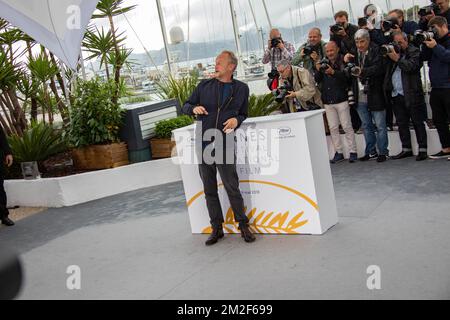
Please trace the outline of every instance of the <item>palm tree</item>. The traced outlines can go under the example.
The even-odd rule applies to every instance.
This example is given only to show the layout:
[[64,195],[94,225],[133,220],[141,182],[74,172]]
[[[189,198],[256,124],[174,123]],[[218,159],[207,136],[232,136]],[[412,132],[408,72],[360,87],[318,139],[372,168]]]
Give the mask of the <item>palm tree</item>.
[[[117,57],[121,56],[120,42],[118,38],[117,31],[114,24],[113,17],[122,14],[126,13],[132,10],[136,7],[135,5],[126,7],[122,7],[123,3],[123,0],[101,0],[97,5],[97,9],[100,13],[93,15],[93,18],[107,18],[110,25],[110,29],[114,44],[114,48],[115,56]],[[117,103],[118,101],[120,77],[120,72],[123,66],[124,61],[120,59],[115,59],[116,64],[114,66],[114,81],[117,88],[116,88],[112,98],[113,103]]]

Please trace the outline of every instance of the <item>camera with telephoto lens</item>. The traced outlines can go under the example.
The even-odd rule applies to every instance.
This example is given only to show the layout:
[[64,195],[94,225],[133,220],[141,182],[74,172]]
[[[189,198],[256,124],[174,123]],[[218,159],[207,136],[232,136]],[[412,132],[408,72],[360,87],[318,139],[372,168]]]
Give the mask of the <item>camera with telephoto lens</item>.
[[380,49],[380,53],[384,56],[386,56],[390,53],[400,53],[401,49],[401,48],[397,43],[393,42],[385,45],[382,45]]
[[357,77],[360,73],[361,72],[361,68],[355,64],[350,62],[351,63],[346,64],[345,68],[344,69],[344,73],[349,77],[354,76],[352,77]]
[[279,45],[277,44],[283,43],[283,42],[282,38],[273,38],[275,39],[271,39],[271,47],[273,48],[275,48]]
[[270,73],[268,75],[269,79],[274,79],[278,77],[279,77],[279,73],[276,69],[272,69]]
[[317,50],[312,46],[308,44],[304,47],[303,52],[305,56],[309,56],[314,52]]
[[382,22],[382,27],[385,33],[386,32],[390,32],[395,26],[399,26],[399,22],[398,19],[394,18],[388,18]]
[[327,58],[322,59],[319,63],[320,65],[320,71],[323,72],[324,72],[330,67],[331,63],[329,59]]
[[429,41],[433,39],[436,39],[437,32],[435,30],[431,29],[427,31],[419,30],[417,30],[414,34],[415,42],[420,45],[421,44],[425,41]]
[[421,8],[419,9],[418,14],[422,18],[433,13],[436,15],[440,14],[440,10],[439,5],[436,4],[435,1],[432,1],[432,4],[429,5]]
[[336,34],[341,31],[346,29],[340,24],[336,24],[331,26],[330,25],[330,29],[331,33]]
[[293,91],[293,87],[292,86],[288,81],[284,81],[283,85],[278,88],[278,89],[274,91],[275,99],[276,102],[278,103],[282,103],[285,99],[286,97],[289,93],[289,91]]

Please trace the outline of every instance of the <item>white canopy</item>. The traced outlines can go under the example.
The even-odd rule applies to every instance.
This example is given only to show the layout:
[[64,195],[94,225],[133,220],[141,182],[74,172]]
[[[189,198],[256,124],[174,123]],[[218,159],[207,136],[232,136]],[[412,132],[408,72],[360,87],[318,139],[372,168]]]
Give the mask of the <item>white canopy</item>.
[[79,58],[82,40],[87,26],[99,0],[0,0],[0,16],[30,36],[48,49],[71,68],[76,69],[77,63]]

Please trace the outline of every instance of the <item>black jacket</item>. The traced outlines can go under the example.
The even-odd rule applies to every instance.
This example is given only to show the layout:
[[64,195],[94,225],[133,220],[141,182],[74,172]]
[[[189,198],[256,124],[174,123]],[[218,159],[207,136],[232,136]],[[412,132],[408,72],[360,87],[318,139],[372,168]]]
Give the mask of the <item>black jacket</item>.
[[356,46],[354,37],[357,31],[359,30],[358,26],[349,23],[346,29],[345,30],[347,34],[347,37],[343,38],[335,35],[336,34],[330,34],[330,41],[335,41],[340,49],[340,54],[344,55],[353,51]]
[[[354,63],[362,68],[361,78],[363,82],[367,83],[369,87],[368,96],[368,107],[369,111],[381,111],[385,110],[385,102],[383,84],[385,73],[385,66],[384,59],[380,53],[380,48],[371,42],[368,54],[365,60],[364,66],[359,65],[359,51],[356,52]],[[358,99],[359,87],[357,78],[353,78],[353,84],[352,86],[355,98],[355,103],[358,104]]]
[[3,172],[4,166],[5,158],[7,155],[11,155],[12,153],[10,148],[5,134],[3,130],[0,125],[0,162],[1,160],[0,167],[0,172]]
[[221,87],[224,84],[216,79],[209,79],[207,80],[203,80],[196,88],[191,96],[182,108],[182,113],[189,115],[193,115],[193,109],[198,106],[204,106],[209,115],[203,115],[197,116],[197,120],[202,122],[202,137],[206,130],[211,129],[217,129],[222,131],[224,127],[223,123],[232,118],[236,118],[238,121],[238,127],[245,121],[248,116],[249,89],[248,85],[240,81],[232,79],[231,96],[220,106],[221,94]]
[[421,57],[422,61],[428,61],[429,71],[429,75],[431,83],[432,88],[450,88],[450,33],[445,36],[437,40],[437,45],[432,49],[428,48],[425,44],[422,44]]
[[325,104],[336,104],[344,102],[348,100],[348,96],[349,80],[346,75],[344,71],[343,57],[340,54],[336,62],[336,63],[331,66],[335,71],[334,75],[328,75],[315,69],[314,74],[316,83],[318,83],[322,96],[322,102]]
[[400,68],[402,76],[402,82],[406,106],[411,107],[423,106],[425,102],[421,76],[420,72],[422,65],[420,58],[420,49],[414,46],[410,45],[401,56],[400,60],[396,63],[387,57],[386,63],[387,68],[384,85],[386,99],[391,100],[393,87],[392,80],[392,76],[397,66]]

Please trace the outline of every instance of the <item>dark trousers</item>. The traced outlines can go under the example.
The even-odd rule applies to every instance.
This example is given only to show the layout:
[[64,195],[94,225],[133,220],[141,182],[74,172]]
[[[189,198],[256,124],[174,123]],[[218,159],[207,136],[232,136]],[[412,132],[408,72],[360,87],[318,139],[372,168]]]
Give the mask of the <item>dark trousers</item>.
[[359,115],[357,111],[357,108],[352,106],[350,109],[351,120],[352,122],[352,126],[355,132],[359,130],[361,128],[362,122]]
[[430,97],[430,103],[433,115],[433,121],[436,128],[438,132],[441,144],[443,148],[450,148],[450,131],[449,127],[450,115],[450,88],[444,89],[432,89]]
[[413,124],[419,146],[419,152],[427,152],[427,135],[425,126],[424,121],[424,105],[416,106],[411,107],[406,105],[404,96],[399,95],[393,98],[393,110],[396,117],[399,130],[400,138],[402,143],[403,151],[412,151],[412,147],[410,129],[409,125],[411,120]]
[[0,219],[2,219],[8,217],[9,213],[8,209],[7,208],[7,196],[6,192],[4,188],[4,173],[0,168]]
[[239,226],[246,225],[249,221],[245,213],[243,197],[242,196],[239,187],[239,180],[236,169],[236,164],[213,164],[211,165],[203,163],[199,165],[200,176],[203,183],[207,207],[209,212],[211,227],[216,228],[221,227],[224,222],[223,212],[221,206],[218,193],[217,170],[219,172],[230,202],[232,208],[234,213],[235,221],[239,223]]
[[394,109],[393,103],[391,101],[387,101],[385,105],[386,109],[386,125],[388,128],[392,128],[393,127]]

